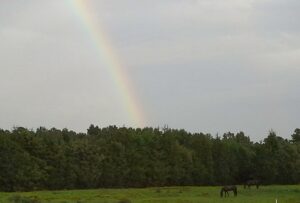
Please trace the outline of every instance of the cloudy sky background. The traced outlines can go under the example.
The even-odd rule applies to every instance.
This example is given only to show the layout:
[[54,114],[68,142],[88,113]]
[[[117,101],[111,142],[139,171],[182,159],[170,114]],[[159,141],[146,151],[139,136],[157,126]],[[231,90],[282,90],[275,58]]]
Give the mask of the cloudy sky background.
[[[300,120],[300,0],[167,0],[154,2],[149,0],[89,0],[91,15],[101,22],[130,79],[144,114],[146,125],[155,127],[167,125],[172,128],[183,128],[192,132],[224,133],[229,131],[236,132],[242,130],[254,140],[260,140],[267,136],[268,131],[272,129],[283,137],[289,138],[295,128],[299,128]],[[3,0],[0,7],[0,128],[10,129],[14,126],[24,126],[32,129],[40,126],[61,128],[65,127],[84,132],[91,123],[101,126],[118,125],[134,126],[123,103],[123,99],[108,69],[97,52],[92,40],[69,1],[65,0]]]

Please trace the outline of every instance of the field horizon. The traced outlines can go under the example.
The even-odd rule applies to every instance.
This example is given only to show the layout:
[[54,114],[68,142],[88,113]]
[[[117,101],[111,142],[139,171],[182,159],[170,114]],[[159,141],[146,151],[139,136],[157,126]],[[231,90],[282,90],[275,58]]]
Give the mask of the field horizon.
[[216,203],[221,202],[242,202],[271,203],[275,202],[277,198],[278,203],[300,203],[300,185],[274,185],[262,186],[257,190],[254,186],[250,189],[244,189],[242,185],[238,185],[238,194],[236,198],[231,191],[229,197],[223,198],[220,197],[220,192],[221,186],[183,186],[161,187],[135,188],[131,188],[109,189],[105,188],[95,189],[73,190],[36,191],[30,192],[0,192],[0,199],[1,203],[16,202],[25,203],[41,203],[45,202],[50,203],[100,203],[149,203],[153,202],[158,203],[169,203],[173,202],[180,203],[187,202],[191,203],[206,202]]

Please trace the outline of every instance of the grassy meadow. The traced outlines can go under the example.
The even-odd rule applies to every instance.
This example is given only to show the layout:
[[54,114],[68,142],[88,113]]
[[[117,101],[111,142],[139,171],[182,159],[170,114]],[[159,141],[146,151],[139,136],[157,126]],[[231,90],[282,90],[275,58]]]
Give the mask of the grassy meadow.
[[0,193],[0,203],[6,203],[10,202],[27,203],[87,203],[89,202],[94,203],[152,203],[192,203],[205,202],[209,203],[228,202],[233,203],[237,202],[248,203],[275,203],[275,199],[277,198],[279,203],[300,203],[300,185],[293,186],[263,186],[258,190],[254,187],[250,189],[245,189],[241,186],[238,187],[238,196],[234,197],[231,191],[229,198],[220,198],[220,187],[172,187],[136,189],[107,189],[85,190],[55,191],[24,192],[16,193]]

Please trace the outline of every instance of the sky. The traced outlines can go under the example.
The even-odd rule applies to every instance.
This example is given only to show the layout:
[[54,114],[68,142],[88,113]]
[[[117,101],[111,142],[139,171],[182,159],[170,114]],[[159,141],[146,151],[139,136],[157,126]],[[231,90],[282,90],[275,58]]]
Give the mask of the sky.
[[[91,123],[103,127],[111,125],[133,127],[161,127],[166,126],[191,132],[201,132],[215,134],[244,131],[252,140],[263,140],[272,128],[279,136],[289,139],[295,128],[300,127],[300,1],[294,0],[168,0],[161,1],[145,0],[80,0],[2,0],[0,9],[0,128],[11,129],[16,125],[34,129],[40,126],[72,129],[84,133]],[[130,110],[130,105],[136,112]]]

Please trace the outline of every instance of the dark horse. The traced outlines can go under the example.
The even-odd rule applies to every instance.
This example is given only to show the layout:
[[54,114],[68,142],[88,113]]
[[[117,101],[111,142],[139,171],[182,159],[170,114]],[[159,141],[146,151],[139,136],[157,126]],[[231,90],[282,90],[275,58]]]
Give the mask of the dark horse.
[[245,185],[244,183],[244,188],[249,187],[247,188],[251,188],[252,185],[255,185],[257,189],[258,189],[260,185],[260,181],[256,179],[254,179],[246,181]]
[[226,186],[222,187],[221,191],[220,192],[220,196],[223,197],[223,193],[225,192],[225,197],[228,196],[229,196],[228,190],[229,191],[233,191],[235,197],[236,195],[237,197],[237,187],[234,185],[230,186]]

